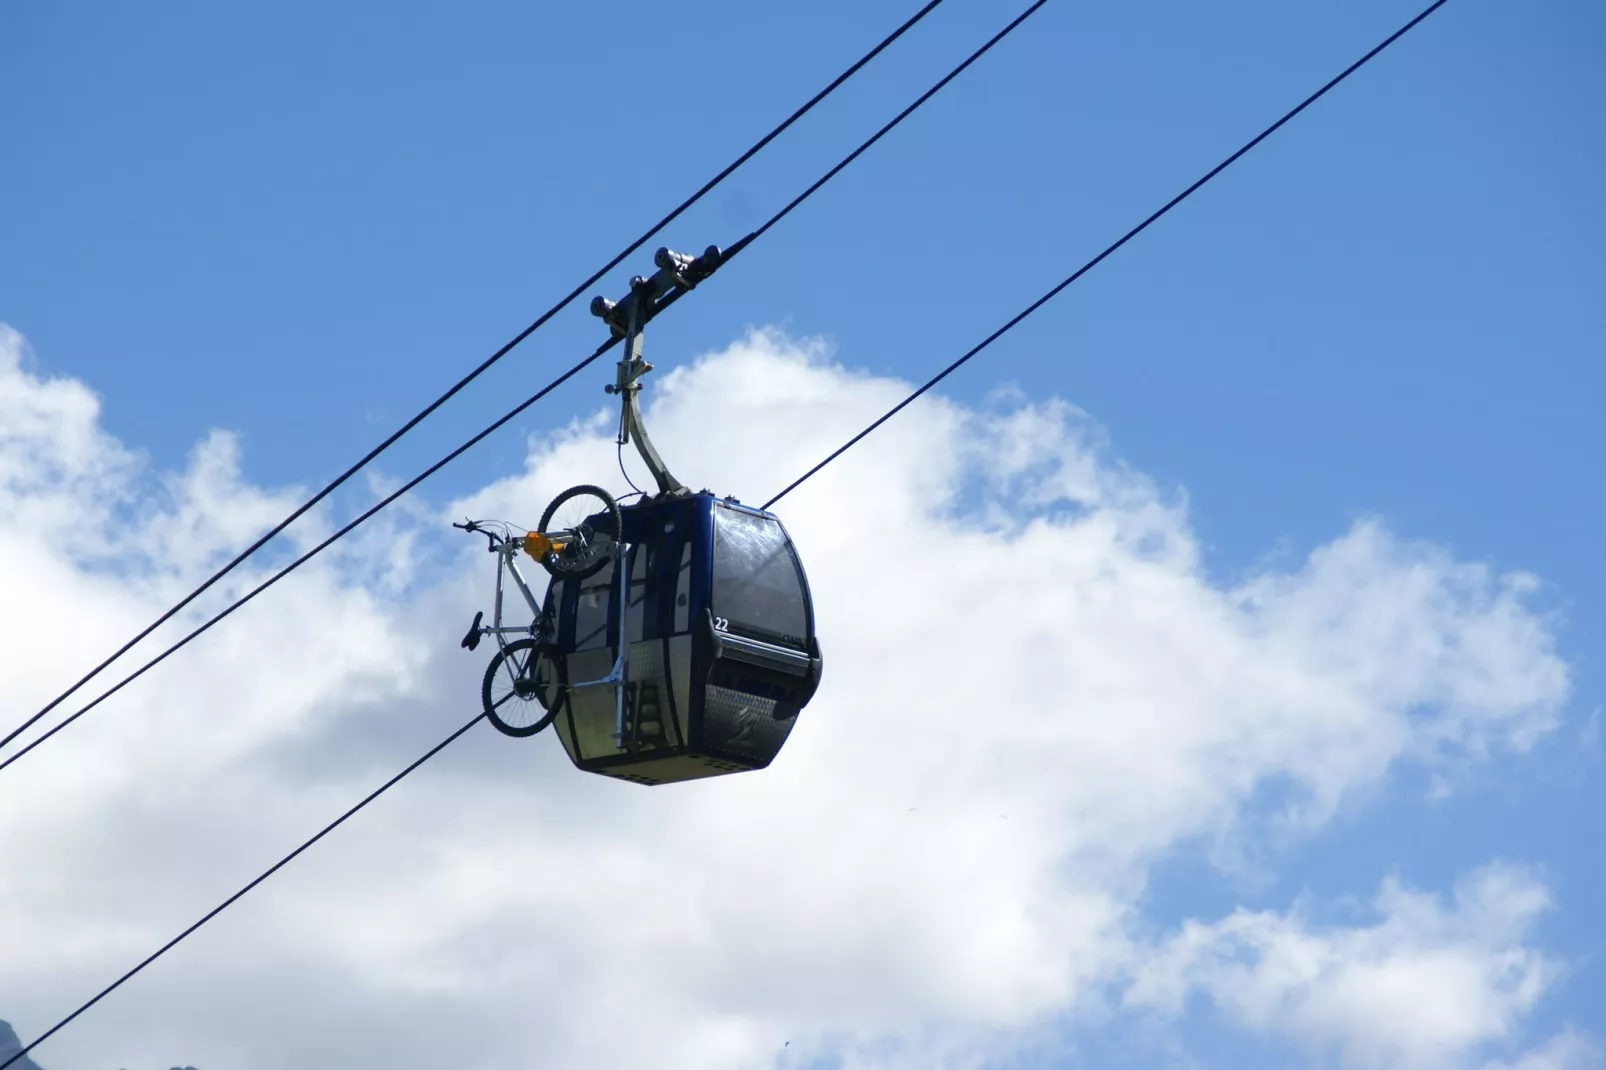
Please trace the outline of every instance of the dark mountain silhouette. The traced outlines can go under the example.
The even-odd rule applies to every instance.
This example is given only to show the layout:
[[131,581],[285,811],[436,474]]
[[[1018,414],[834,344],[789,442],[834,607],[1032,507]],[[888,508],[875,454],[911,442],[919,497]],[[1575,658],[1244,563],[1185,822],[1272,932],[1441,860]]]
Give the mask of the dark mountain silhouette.
[[[16,1034],[8,1022],[0,1020],[0,1063],[11,1058],[21,1051],[23,1046]],[[39,1066],[27,1056],[10,1064],[7,1070],[42,1070]]]
[[[21,1042],[8,1022],[0,1019],[0,1063],[10,1058],[22,1050]],[[10,1065],[6,1070],[44,1070],[27,1056]],[[173,1070],[197,1070],[193,1067],[174,1067]]]

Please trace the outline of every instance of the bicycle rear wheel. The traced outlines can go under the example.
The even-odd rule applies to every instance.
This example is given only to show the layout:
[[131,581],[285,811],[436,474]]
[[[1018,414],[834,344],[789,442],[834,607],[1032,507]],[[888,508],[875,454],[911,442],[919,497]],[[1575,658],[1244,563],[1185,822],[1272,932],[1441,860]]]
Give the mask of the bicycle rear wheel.
[[583,579],[596,573],[610,560],[623,525],[618,502],[606,491],[593,485],[579,485],[562,492],[549,504],[540,521],[539,533],[557,544],[557,548],[543,555],[540,562],[553,577],[560,579]]

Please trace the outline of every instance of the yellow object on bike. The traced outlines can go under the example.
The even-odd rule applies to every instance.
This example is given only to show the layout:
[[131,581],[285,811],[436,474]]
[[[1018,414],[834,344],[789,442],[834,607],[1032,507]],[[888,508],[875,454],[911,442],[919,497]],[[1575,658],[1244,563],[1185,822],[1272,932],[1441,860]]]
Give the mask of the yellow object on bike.
[[562,544],[555,542],[539,532],[529,532],[524,539],[524,550],[529,556],[538,561],[542,560],[549,553],[561,549]]

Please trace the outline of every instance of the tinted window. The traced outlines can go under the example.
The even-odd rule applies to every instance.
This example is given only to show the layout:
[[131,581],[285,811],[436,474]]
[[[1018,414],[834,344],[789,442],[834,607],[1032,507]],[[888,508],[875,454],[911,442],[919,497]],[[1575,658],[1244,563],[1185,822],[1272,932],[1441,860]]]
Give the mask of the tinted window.
[[574,621],[574,650],[579,651],[609,645],[608,622],[608,613],[613,577],[613,567],[611,561],[594,575],[582,581],[578,592]]
[[674,617],[673,634],[683,634],[688,631],[690,614],[689,603],[691,572],[691,544],[683,543],[675,586]]
[[779,522],[722,506],[715,508],[715,549],[713,566],[712,609],[716,615],[728,619],[733,629],[739,625],[802,642],[807,630],[807,618],[800,575],[788,542]]
[[649,547],[637,545],[630,549],[631,566],[626,619],[626,640],[631,643],[646,638],[643,629],[644,608],[648,587],[647,581],[649,560]]

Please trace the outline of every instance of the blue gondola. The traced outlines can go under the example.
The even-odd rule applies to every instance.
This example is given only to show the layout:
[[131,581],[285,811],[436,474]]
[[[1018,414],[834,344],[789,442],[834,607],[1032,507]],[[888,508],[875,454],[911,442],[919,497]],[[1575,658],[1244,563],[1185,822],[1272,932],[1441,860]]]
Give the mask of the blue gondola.
[[[471,522],[460,527],[486,533],[499,562],[494,620],[486,627],[478,614],[463,645],[473,650],[483,635],[495,635],[499,649],[484,677],[485,712],[499,729],[513,736],[533,735],[551,723],[574,765],[583,770],[647,785],[763,768],[773,762],[821,680],[822,661],[806,573],[782,522],[774,514],[704,491],[692,493],[669,473],[644,432],[636,399],[639,377],[652,367],[640,358],[641,329],[651,315],[718,266],[719,251],[713,248],[696,260],[660,249],[657,276],[633,280],[631,296],[616,304],[599,300],[592,307],[627,345],[612,392],[622,396],[619,444],[634,441],[658,485],[658,493],[623,507],[598,486],[574,486],[549,504],[538,530],[522,537]],[[510,573],[536,618],[527,628],[502,624],[503,573]],[[553,577],[539,606],[516,564],[521,553],[537,559]]]
[[[579,769],[652,784],[766,767],[775,757],[819,684],[821,664],[806,576],[780,519],[705,492],[621,509],[626,583],[621,585],[612,560],[586,579],[553,580],[543,608],[555,623],[554,725],[567,753]],[[623,641],[625,688],[596,685],[569,688],[564,685],[607,678]]]

